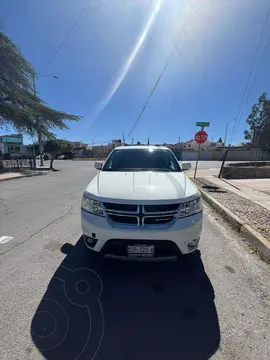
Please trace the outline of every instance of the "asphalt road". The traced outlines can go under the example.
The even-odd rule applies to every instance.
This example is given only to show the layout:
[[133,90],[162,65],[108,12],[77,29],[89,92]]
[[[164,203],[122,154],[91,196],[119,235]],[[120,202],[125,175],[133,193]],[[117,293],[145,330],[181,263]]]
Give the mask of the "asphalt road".
[[152,264],[140,264],[105,261],[86,249],[80,239],[80,201],[82,191],[96,172],[91,162],[63,162],[56,163],[61,171],[48,175],[9,181],[0,183],[0,236],[14,237],[7,244],[0,244],[0,324],[0,360],[35,359],[61,360],[88,359],[146,360],[153,359],[202,360],[209,359],[270,360],[270,268],[255,255],[241,239],[209,207],[205,206],[205,218],[200,250],[190,262],[185,261],[174,263]]

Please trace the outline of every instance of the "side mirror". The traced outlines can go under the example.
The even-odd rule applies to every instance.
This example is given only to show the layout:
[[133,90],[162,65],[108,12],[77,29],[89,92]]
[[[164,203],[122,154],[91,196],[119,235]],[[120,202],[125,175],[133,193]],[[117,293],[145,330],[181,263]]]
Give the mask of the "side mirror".
[[103,165],[103,163],[101,162],[95,162],[95,165],[94,165],[97,170],[101,170]]
[[184,171],[192,169],[191,168],[191,163],[182,163],[182,170]]

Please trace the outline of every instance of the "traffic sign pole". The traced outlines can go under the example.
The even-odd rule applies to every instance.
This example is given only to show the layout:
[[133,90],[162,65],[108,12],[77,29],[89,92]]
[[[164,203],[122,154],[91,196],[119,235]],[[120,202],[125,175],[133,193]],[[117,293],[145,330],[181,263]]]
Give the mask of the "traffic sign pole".
[[200,155],[200,148],[201,144],[199,144],[198,156],[197,157],[195,168],[194,174],[194,178],[195,180],[196,176],[198,164],[199,159]]
[[205,125],[206,127],[209,126],[209,123],[201,122],[197,122],[196,125],[201,127],[201,131],[198,131],[195,135],[195,141],[198,145],[199,143],[198,153],[195,167],[194,176],[194,180],[196,177],[197,170],[198,164],[198,162],[200,158],[200,154],[201,144],[207,141],[208,136],[206,132],[204,130]]

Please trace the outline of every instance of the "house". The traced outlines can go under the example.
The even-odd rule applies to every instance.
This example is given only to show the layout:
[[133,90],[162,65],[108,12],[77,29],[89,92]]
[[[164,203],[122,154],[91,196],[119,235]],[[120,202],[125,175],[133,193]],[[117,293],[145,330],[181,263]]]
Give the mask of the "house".
[[106,145],[97,145],[92,147],[91,153],[91,157],[94,158],[106,158],[113,149],[115,146],[113,144],[110,144]]
[[185,143],[182,142],[178,142],[175,144],[164,144],[164,146],[165,146],[172,150],[173,151],[177,151],[182,149],[183,148],[183,144]]
[[4,135],[0,136],[0,151],[1,155],[17,156],[21,156],[21,146],[23,146],[23,135],[21,134],[12,134],[10,135]]
[[[213,150],[224,147],[224,143],[220,142],[214,142],[206,141],[206,142],[200,145],[200,149],[203,150]],[[192,139],[184,143],[182,149],[196,151],[200,150],[199,149],[199,144],[196,143],[195,140]]]
[[91,154],[90,148],[89,145],[86,144],[81,142],[82,141],[74,141],[76,142],[72,142],[73,149],[72,150],[72,154],[74,158],[89,158]]

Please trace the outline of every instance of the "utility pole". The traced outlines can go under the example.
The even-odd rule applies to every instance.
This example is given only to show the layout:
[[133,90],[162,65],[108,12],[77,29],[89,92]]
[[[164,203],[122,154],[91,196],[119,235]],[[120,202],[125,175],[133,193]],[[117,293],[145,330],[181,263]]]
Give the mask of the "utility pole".
[[36,155],[34,141],[33,136],[32,135],[32,143],[33,157],[34,168],[36,168]]
[[224,139],[224,149],[226,145],[227,134],[228,126],[232,121],[236,119],[237,118],[234,118],[230,120],[226,125]]
[[132,137],[131,143],[133,146],[134,140],[134,138]]
[[122,146],[124,146],[125,142],[124,132],[122,132]]
[[[41,133],[39,127],[39,115],[37,114],[36,113],[35,118],[37,127],[36,132],[37,130],[38,143],[39,147],[40,159],[40,166],[42,166],[44,165],[43,158],[43,149],[42,144]],[[37,103],[36,96],[36,76],[34,73],[33,78],[33,87],[35,100]],[[36,105],[36,109],[37,111],[37,107]]]
[[[39,124],[39,116],[38,111],[35,117],[37,127],[36,129],[38,140],[40,156],[40,166],[43,166],[44,162],[43,161],[43,152],[42,137]],[[54,75],[50,74],[46,74],[38,75],[33,74],[33,85],[34,95],[36,103],[36,110],[38,110],[36,95],[36,79],[42,77],[48,77],[46,76],[52,77],[56,79],[58,79],[58,77]]]
[[150,145],[150,141],[148,136],[148,140],[147,145],[149,146]]
[[228,124],[227,122],[225,130],[224,143],[224,149],[226,145],[227,134]]

